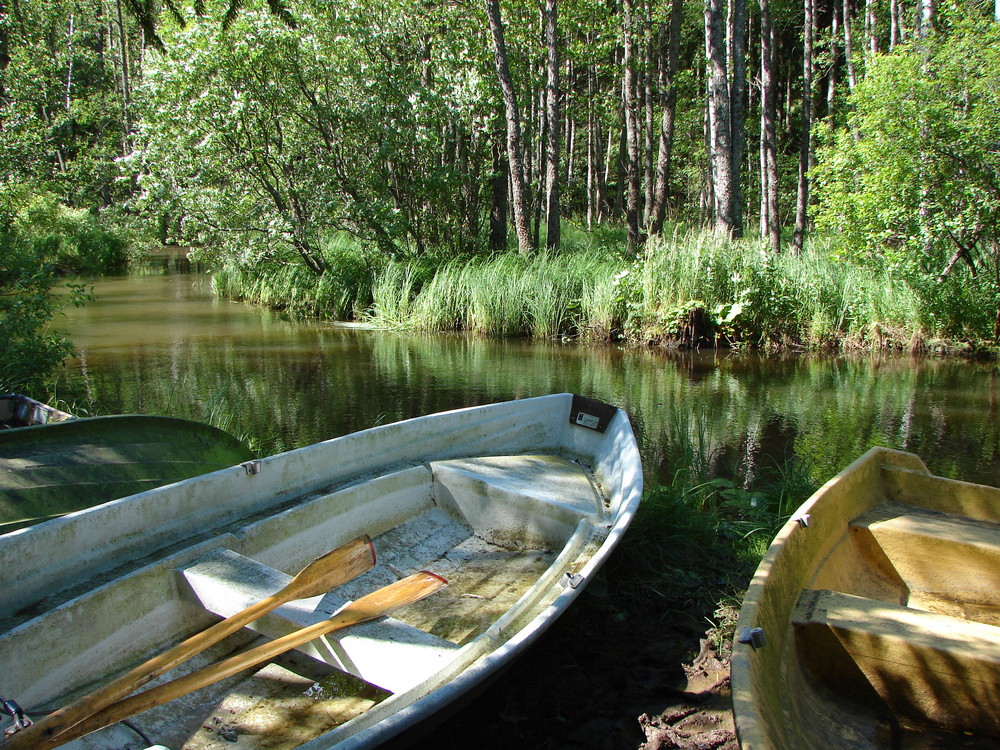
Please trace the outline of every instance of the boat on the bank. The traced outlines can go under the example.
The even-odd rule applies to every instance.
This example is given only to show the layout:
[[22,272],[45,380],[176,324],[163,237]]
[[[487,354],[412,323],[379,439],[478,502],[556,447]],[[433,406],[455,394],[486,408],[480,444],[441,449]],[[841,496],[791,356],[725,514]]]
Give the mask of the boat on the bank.
[[0,534],[90,506],[141,492],[148,489],[239,464],[254,457],[250,449],[234,436],[213,426],[185,419],[143,415],[117,415],[111,416],[53,421],[0,431]]
[[916,455],[875,447],[831,480],[798,509],[775,539],[758,568],[743,602],[732,659],[732,684],[735,721],[742,750],[768,750],[810,748],[891,750],[997,747],[1000,742],[1000,528],[1000,489],[933,476]]
[[[364,534],[373,539],[375,566],[328,592],[283,604],[150,684],[183,675],[261,641],[267,643],[331,617],[339,608],[423,569],[447,579],[448,587],[387,617],[325,635],[272,661],[132,717],[145,742],[173,748],[370,748],[439,719],[446,709],[474,693],[530,646],[578,596],[620,541],[638,506],[642,488],[642,466],[627,414],[613,407],[566,393],[452,411],[385,425],[145,492],[0,537],[0,695],[31,713],[63,706],[204,628],[294,584],[290,576],[317,557]],[[105,748],[138,741],[127,726],[116,725],[76,739],[66,747]]]
[[21,394],[9,393],[0,395],[0,430],[10,429],[58,422],[75,419],[74,415]]

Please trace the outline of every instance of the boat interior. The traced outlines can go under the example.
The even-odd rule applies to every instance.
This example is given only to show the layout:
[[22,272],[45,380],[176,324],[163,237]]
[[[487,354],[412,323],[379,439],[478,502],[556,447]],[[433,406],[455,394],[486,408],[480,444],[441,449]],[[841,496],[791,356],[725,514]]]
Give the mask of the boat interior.
[[[309,561],[363,533],[372,536],[377,562],[374,568],[327,594],[281,605],[241,632],[150,684],[157,684],[248,647],[261,638],[275,638],[327,618],[346,603],[423,568],[447,579],[448,587],[385,618],[329,634],[267,664],[137,716],[133,721],[148,738],[173,750],[227,748],[238,738],[240,748],[293,748],[337,727],[344,737],[389,715],[395,701],[410,701],[440,685],[503,642],[506,634],[550,605],[606,538],[610,524],[609,498],[589,469],[574,459],[540,453],[434,461],[348,484],[323,488],[286,502],[283,510],[234,525],[151,560],[104,574],[101,583],[42,604],[43,616],[24,617],[0,637],[0,664],[19,665],[4,682],[4,692],[25,706],[44,711],[62,705],[212,623],[276,592]],[[101,748],[137,741],[132,729],[119,725],[76,740],[66,747]]]
[[[768,642],[752,652],[757,725],[742,746],[783,748],[822,747],[916,750],[997,747],[1000,742],[1000,537],[1000,490],[932,476],[914,455],[886,452],[874,455],[853,474],[846,472],[821,490],[817,501],[802,509],[784,540],[787,567],[773,562],[758,600],[757,625],[762,626]],[[756,745],[757,729],[764,729],[769,741]]]

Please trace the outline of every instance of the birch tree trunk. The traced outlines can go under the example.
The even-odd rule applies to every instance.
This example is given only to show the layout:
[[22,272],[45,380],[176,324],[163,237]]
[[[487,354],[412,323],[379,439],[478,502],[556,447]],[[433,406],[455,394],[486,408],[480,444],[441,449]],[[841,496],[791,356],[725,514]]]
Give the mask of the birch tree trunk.
[[730,89],[726,61],[726,46],[724,34],[724,13],[722,0],[705,0],[704,12],[706,53],[708,64],[707,94],[710,173],[714,199],[712,204],[717,232],[728,234],[734,230],[735,222],[732,214],[733,198],[732,143],[732,122],[730,104]]
[[777,90],[776,59],[775,55],[776,35],[772,21],[769,0],[760,0],[761,98],[761,150],[760,161],[761,183],[761,234],[775,253],[780,252],[780,222],[778,201],[779,193],[779,179],[777,159],[776,110]]
[[890,0],[889,12],[890,14],[890,32],[889,51],[892,52],[897,44],[902,41],[900,22],[899,0]]
[[813,0],[804,0],[803,5],[804,26],[803,31],[803,63],[802,120],[800,140],[795,227],[793,238],[793,247],[796,252],[801,252],[804,244],[804,237],[807,229],[809,192],[809,169],[811,146],[813,65],[813,44],[815,24]]
[[734,237],[743,237],[743,197],[740,177],[746,149],[745,116],[744,100],[746,87],[746,0],[730,0],[730,22],[728,30],[730,57],[732,61],[730,69],[731,75],[730,90],[731,146],[730,162],[731,184],[730,215],[732,223],[731,232]]
[[654,38],[652,20],[652,11],[647,1],[644,6],[645,17],[643,38],[644,46],[643,103],[644,119],[642,152],[644,199],[642,203],[643,214],[640,225],[648,228],[650,212],[653,204],[654,179],[653,175],[654,165],[654,130],[655,74],[661,55],[654,53]]
[[865,26],[867,42],[866,53],[866,59],[869,63],[878,53],[877,17],[876,13],[875,0],[865,0]]
[[510,166],[512,199],[515,228],[518,239],[519,252],[523,254],[531,254],[535,248],[530,231],[529,216],[530,200],[525,178],[521,121],[516,95],[509,70],[503,27],[498,0],[484,0],[494,49],[494,59],[505,107],[508,161]]
[[544,10],[545,30],[545,42],[547,53],[547,80],[545,92],[546,116],[547,122],[545,183],[546,187],[546,247],[550,249],[557,248],[560,242],[559,173],[559,161],[560,157],[559,140],[560,119],[559,108],[559,65],[557,11],[557,0],[545,0]]
[[669,24],[666,59],[661,82],[661,90],[665,92],[661,118],[652,206],[650,212],[649,232],[653,234],[662,234],[668,200],[675,126],[677,91],[676,79],[678,70],[681,24],[683,17],[683,0],[672,0]]
[[121,86],[122,106],[123,128],[125,133],[123,145],[126,153],[131,151],[131,133],[132,129],[131,114],[131,94],[132,90],[127,38],[122,9],[122,0],[116,0],[116,18],[120,56],[121,76],[120,80]]
[[626,151],[625,168],[625,176],[627,188],[625,212],[627,232],[627,245],[630,252],[636,253],[640,242],[639,223],[640,196],[639,147],[639,125],[636,96],[635,14],[634,0],[623,0],[624,40],[624,52],[622,90],[624,110]]
[[848,84],[850,92],[853,93],[857,84],[856,68],[854,63],[852,22],[851,13],[850,0],[841,0],[842,4],[844,37],[844,46],[845,58],[848,74]]
[[935,8],[933,0],[917,0],[916,38],[923,39],[933,31],[935,22]]
[[[3,110],[9,102],[7,93],[4,84],[5,76],[5,72],[10,63],[9,42],[7,23],[0,23],[0,125],[3,121]],[[0,18],[7,19],[7,9],[5,0],[0,0]]]

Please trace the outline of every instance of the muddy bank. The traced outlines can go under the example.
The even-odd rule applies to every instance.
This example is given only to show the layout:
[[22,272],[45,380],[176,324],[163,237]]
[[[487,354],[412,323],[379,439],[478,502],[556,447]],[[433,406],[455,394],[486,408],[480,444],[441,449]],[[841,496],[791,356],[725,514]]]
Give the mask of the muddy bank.
[[738,750],[730,710],[728,661],[712,645],[720,638],[702,611],[668,616],[652,607],[645,611],[619,612],[610,599],[584,595],[528,653],[487,690],[431,733],[418,740],[414,747],[465,750],[472,747],[488,750],[550,750],[576,748],[599,750]]

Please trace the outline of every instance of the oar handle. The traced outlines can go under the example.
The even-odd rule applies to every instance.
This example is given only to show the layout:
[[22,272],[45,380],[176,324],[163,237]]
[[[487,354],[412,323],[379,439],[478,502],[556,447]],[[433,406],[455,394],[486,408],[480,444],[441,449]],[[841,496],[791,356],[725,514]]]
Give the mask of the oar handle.
[[401,607],[418,601],[447,585],[447,581],[436,574],[426,571],[420,571],[363,597],[346,606],[329,618],[253,648],[149,690],[126,698],[110,705],[50,740],[44,747],[53,748],[136,714],[158,706],[266,661],[318,637],[340,629],[388,615]]

